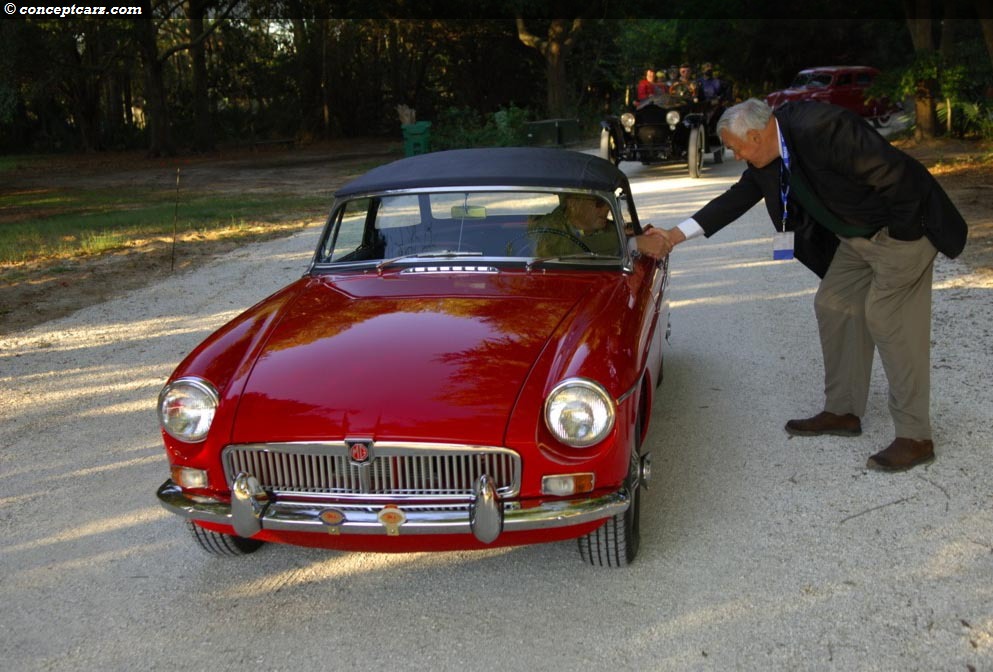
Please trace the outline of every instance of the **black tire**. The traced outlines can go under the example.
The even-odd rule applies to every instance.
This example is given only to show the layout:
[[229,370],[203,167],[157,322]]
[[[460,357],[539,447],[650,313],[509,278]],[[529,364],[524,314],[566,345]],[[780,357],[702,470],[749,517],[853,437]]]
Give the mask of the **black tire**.
[[891,123],[892,119],[892,114],[883,114],[877,116],[872,119],[873,125],[877,128],[885,128]]
[[578,539],[579,552],[583,559],[594,566],[623,567],[631,565],[637,555],[640,545],[640,498],[641,494],[640,475],[641,420],[638,419],[635,429],[635,443],[632,459],[631,473],[628,478],[628,490],[632,493],[631,504],[625,513],[616,515],[607,520],[603,525]]
[[609,130],[605,129],[601,130],[599,156],[604,159],[609,161],[616,166],[619,165],[620,161],[615,141]]
[[714,151],[713,156],[715,164],[721,164],[724,160],[725,150],[722,145],[720,148]]
[[699,178],[701,173],[701,169],[703,150],[703,137],[700,127],[695,127],[690,130],[689,134],[687,160],[689,177],[694,178]]
[[213,555],[228,557],[245,555],[255,552],[265,543],[263,541],[218,533],[201,527],[193,522],[188,520],[186,524],[192,536],[201,549]]

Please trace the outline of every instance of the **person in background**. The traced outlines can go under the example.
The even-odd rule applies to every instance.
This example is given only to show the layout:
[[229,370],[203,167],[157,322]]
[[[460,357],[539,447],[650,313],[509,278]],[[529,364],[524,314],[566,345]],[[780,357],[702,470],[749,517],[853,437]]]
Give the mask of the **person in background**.
[[655,81],[655,70],[651,67],[647,67],[644,78],[638,83],[637,90],[637,96],[636,103],[641,104],[658,93],[657,87]]
[[656,72],[655,78],[656,90],[656,94],[664,94],[668,92],[668,86],[666,82],[665,75],[664,71],[660,70],[661,71]]
[[679,68],[679,78],[674,84],[670,86],[670,92],[676,95],[679,95],[685,98],[692,98],[695,100],[698,94],[697,89],[698,85],[692,74],[692,68],[688,63],[684,63]]
[[709,63],[702,64],[702,77],[698,83],[701,99],[716,105],[727,103],[727,92],[725,84],[719,77],[715,75],[713,66]]
[[704,112],[708,134],[716,134],[716,124],[723,113],[730,98],[730,93],[725,83],[717,76],[711,63],[702,64],[702,77],[698,82],[698,91],[700,100],[704,103],[706,108]]

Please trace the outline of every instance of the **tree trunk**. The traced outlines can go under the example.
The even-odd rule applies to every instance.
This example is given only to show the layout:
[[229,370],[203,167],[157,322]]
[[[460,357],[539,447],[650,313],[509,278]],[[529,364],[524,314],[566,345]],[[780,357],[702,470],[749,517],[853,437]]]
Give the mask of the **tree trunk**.
[[564,117],[567,107],[567,84],[565,67],[568,54],[582,25],[582,19],[552,19],[547,35],[547,39],[540,38],[528,31],[522,18],[517,18],[518,37],[522,43],[539,51],[546,60],[547,112],[550,117]]
[[993,0],[977,0],[975,3],[976,13],[980,17],[978,20],[982,30],[983,38],[986,50],[991,63],[993,65]]
[[[142,58],[144,78],[144,112],[149,144],[149,155],[153,157],[174,154],[174,149],[171,140],[170,126],[162,62],[159,58],[156,37],[156,28],[151,17],[134,20],[137,41]],[[143,16],[152,17],[151,2],[147,0],[142,2]]]
[[194,122],[192,148],[194,152],[209,152],[215,149],[211,127],[205,40],[197,40],[204,32],[205,1],[201,0],[189,0],[187,8],[190,35],[192,42],[190,49],[192,65],[193,110]]
[[[932,22],[930,18],[914,18],[918,17],[930,17],[930,0],[904,0],[908,27],[914,48],[920,62],[934,62],[934,42],[932,36]],[[915,129],[915,138],[919,140],[936,137],[938,130],[936,110],[936,95],[938,83],[934,77],[923,76],[916,82],[915,99],[916,124]]]
[[547,64],[547,105],[550,116],[556,118],[564,117],[566,108],[566,88],[565,53],[566,47],[564,43],[567,33],[563,19],[554,19],[549,29],[549,38],[545,55]]
[[121,82],[121,72],[113,70],[106,79],[102,88],[102,105],[106,128],[106,136],[107,142],[115,146],[119,144],[123,135],[123,131],[125,124],[125,112]]
[[69,60],[73,63],[76,74],[68,88],[68,96],[73,111],[73,115],[83,151],[88,153],[102,148],[98,131],[100,124],[100,76],[96,61],[100,45],[97,39],[91,37],[89,41],[83,41],[81,54],[75,41],[70,48]]

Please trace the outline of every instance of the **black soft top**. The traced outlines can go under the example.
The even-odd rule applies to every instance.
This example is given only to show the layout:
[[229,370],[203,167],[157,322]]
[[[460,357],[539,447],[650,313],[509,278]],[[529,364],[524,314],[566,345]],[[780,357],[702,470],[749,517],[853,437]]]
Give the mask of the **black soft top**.
[[574,188],[613,192],[618,186],[629,192],[628,178],[610,162],[592,155],[560,149],[516,147],[512,148],[465,149],[429,153],[399,160],[376,168],[339,189],[335,194],[337,198],[395,190],[447,187],[511,186],[528,187]]

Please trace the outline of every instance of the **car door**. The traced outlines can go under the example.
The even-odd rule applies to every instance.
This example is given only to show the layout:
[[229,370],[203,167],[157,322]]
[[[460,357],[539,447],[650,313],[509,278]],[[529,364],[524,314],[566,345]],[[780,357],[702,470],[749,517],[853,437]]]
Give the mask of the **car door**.
[[[659,375],[663,355],[662,351],[663,341],[667,336],[669,320],[669,304],[667,291],[669,262],[668,257],[658,260],[645,256],[640,256],[633,259],[631,281],[639,298],[638,304],[644,312],[643,342],[648,351],[644,353],[648,370],[654,378]],[[636,218],[629,194],[620,194],[618,199],[622,213],[622,221],[627,231]]]
[[853,90],[858,99],[858,107],[853,109],[863,116],[875,116],[872,109],[875,105],[870,105],[866,103],[866,90],[871,86],[873,79],[873,74],[870,72],[857,72],[854,76]]

